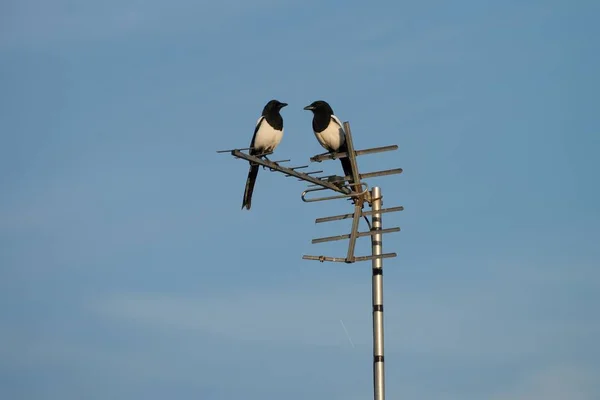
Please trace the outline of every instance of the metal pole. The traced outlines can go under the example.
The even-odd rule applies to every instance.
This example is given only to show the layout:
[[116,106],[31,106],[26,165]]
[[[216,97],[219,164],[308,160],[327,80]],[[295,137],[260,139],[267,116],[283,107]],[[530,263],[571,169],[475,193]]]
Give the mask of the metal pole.
[[[373,316],[373,366],[374,400],[385,400],[384,350],[383,302],[383,263],[381,258],[376,258],[372,260],[372,294]],[[371,194],[372,198],[371,203],[372,213],[372,230],[382,230],[381,210],[382,200],[380,187],[373,187]],[[372,256],[382,255],[382,234],[378,233],[371,236],[372,248]]]

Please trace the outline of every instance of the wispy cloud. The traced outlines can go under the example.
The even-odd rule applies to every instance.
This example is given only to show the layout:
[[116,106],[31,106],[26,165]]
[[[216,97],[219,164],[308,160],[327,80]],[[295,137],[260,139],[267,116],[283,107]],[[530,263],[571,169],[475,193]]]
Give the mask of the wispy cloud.
[[[297,289],[249,291],[224,292],[205,296],[187,297],[165,294],[139,293],[130,293],[116,294],[105,299],[101,299],[92,305],[93,309],[106,317],[114,318],[160,329],[193,330],[224,336],[243,341],[252,340],[318,345],[341,345],[348,346],[346,336],[339,323],[340,318],[346,320],[350,310],[368,307],[364,302],[361,308],[356,287],[336,287],[334,297],[323,288],[312,287],[310,292]],[[352,329],[347,320],[348,329]]]
[[[594,335],[600,334],[600,324],[596,321],[572,320],[564,311],[558,314],[553,310],[565,310],[578,305],[567,302],[562,296],[570,278],[558,279],[558,270],[546,277],[535,278],[536,268],[505,267],[494,282],[468,281],[458,286],[436,287],[425,293],[406,291],[390,282],[386,286],[386,329],[389,337],[388,348],[392,351],[403,351],[492,360],[506,360],[525,354],[533,356],[550,352],[555,348],[556,357],[562,357],[561,352],[591,341]],[[105,316],[170,329],[189,329],[225,335],[238,340],[267,340],[326,345],[347,346],[347,341],[338,319],[343,319],[355,343],[364,346],[370,345],[370,301],[368,285],[344,284],[337,282],[334,289],[319,285],[283,289],[265,288],[258,290],[227,291],[193,297],[148,293],[120,293],[96,302],[93,307]],[[536,298],[525,289],[535,290]],[[520,280],[513,279],[521,270]],[[570,275],[564,269],[561,275]]]
[[559,365],[543,368],[525,376],[512,388],[490,398],[494,400],[592,400],[597,399],[600,394],[600,385],[598,378],[600,371],[598,368],[584,368],[580,366],[568,365]]
[[[419,372],[426,373],[432,369],[457,368],[451,392],[445,393],[420,387],[428,380],[423,377],[408,378],[405,372],[393,368],[389,373],[401,374],[402,379],[423,379],[402,389],[424,399],[459,399],[466,393],[459,383],[469,381],[474,368],[484,372],[490,381],[479,390],[495,400],[513,400],[563,399],[590,400],[600,392],[592,379],[598,366],[579,356],[595,346],[595,339],[600,333],[599,321],[573,318],[562,310],[577,306],[566,302],[564,295],[572,290],[573,285],[582,288],[581,279],[564,269],[547,267],[548,274],[540,274],[540,269],[519,265],[506,265],[492,273],[494,280],[482,282],[476,277],[461,283],[438,281],[425,292],[388,281],[385,287],[386,352],[391,360],[412,360]],[[328,348],[357,356],[370,353],[371,340],[370,283],[359,284],[339,281],[331,286],[311,283],[286,288],[264,287],[258,289],[226,290],[189,296],[164,293],[117,293],[88,303],[89,311],[112,324],[158,332],[165,335],[207,335],[224,338],[247,349],[258,345],[303,348],[312,351]],[[357,348],[352,348],[340,323],[342,318]],[[397,362],[391,364],[398,368],[405,363]]]

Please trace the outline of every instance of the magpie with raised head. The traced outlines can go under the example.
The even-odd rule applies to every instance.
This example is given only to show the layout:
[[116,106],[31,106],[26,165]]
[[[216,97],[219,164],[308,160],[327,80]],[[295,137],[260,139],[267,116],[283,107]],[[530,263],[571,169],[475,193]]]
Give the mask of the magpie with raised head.
[[[326,101],[318,100],[303,108],[313,112],[313,118],[312,123],[313,131],[319,143],[330,153],[347,151],[346,136],[342,123],[334,114],[332,107]],[[349,158],[345,157],[340,159],[344,174],[348,176],[352,177],[352,170]],[[353,184],[353,179],[350,179],[349,183]]]
[[[288,104],[275,100],[271,100],[265,106],[260,117],[257,121],[252,139],[250,145],[250,154],[260,157],[265,157],[273,152],[282,140],[283,134],[283,119],[279,111]],[[251,163],[245,187],[242,208],[251,209],[251,200],[255,184],[259,169],[259,165]]]

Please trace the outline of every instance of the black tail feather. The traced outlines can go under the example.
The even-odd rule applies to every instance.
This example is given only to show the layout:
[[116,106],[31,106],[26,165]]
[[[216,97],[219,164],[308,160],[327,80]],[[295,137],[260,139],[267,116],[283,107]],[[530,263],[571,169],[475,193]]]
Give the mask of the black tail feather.
[[351,163],[349,158],[340,158],[340,159],[345,176],[350,176],[349,183],[353,183],[353,182],[352,175],[353,177]]
[[246,209],[250,210],[251,206],[251,201],[254,188],[259,169],[259,165],[252,165],[251,163],[250,167],[245,187],[245,190],[243,200],[242,209],[246,208]]
[[[349,176],[348,182],[351,186],[354,182],[351,163],[350,159],[347,157],[342,157],[344,158],[340,158],[341,165],[345,176]],[[338,151],[339,152],[347,152],[347,148],[345,143]],[[352,186],[351,187],[352,191],[357,189]]]

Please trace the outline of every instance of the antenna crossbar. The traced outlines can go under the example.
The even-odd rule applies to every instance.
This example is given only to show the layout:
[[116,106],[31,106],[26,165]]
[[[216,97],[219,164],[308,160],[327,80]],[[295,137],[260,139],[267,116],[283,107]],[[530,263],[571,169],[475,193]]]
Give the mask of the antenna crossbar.
[[[345,214],[327,217],[317,218],[314,223],[321,223],[334,221],[339,220],[347,219],[353,217],[354,213],[350,214]],[[394,207],[383,209],[377,212],[381,214],[386,213],[392,212],[403,211],[405,207],[401,206],[397,206],[399,207]],[[361,216],[369,216],[374,214],[374,211],[362,211]]]
[[385,254],[366,256],[362,256],[354,257],[354,259],[350,261],[345,258],[324,256],[320,256],[304,255],[302,258],[306,260],[312,260],[324,262],[324,261],[333,262],[341,262],[348,263],[359,262],[377,259],[393,258],[398,255],[395,253],[383,253]]
[[[356,237],[372,236],[378,234],[392,233],[400,231],[400,227],[393,227],[395,228],[378,229],[374,229],[370,231],[362,232],[356,232]],[[344,234],[340,235],[318,238],[314,239],[310,242],[313,244],[342,240],[351,238],[351,234]]]
[[[348,157],[348,152],[339,152],[337,153],[329,153],[321,154],[311,157],[309,161],[316,162],[321,162],[327,160],[331,160]],[[372,148],[361,150],[357,150],[354,152],[355,156],[378,153],[388,151],[398,150],[398,145],[391,145],[389,146],[385,146]]]

